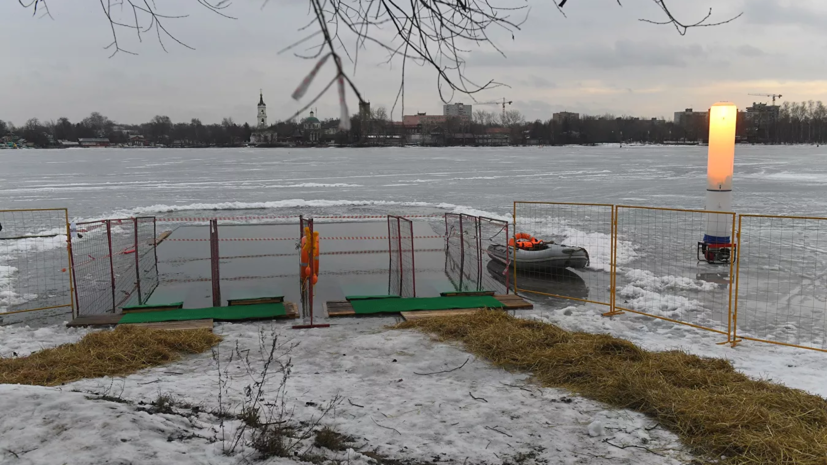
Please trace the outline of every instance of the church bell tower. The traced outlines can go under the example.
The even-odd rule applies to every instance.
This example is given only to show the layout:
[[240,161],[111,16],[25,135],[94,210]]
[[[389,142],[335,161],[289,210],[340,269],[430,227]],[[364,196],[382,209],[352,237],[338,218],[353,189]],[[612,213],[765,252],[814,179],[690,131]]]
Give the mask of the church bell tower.
[[260,100],[258,104],[258,113],[257,118],[258,128],[267,128],[267,123],[266,106],[263,100],[263,94],[260,89]]

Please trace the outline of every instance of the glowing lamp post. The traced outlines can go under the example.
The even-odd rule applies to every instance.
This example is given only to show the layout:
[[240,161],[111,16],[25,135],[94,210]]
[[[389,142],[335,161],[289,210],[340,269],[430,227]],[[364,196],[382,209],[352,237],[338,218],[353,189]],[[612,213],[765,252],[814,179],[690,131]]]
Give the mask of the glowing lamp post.
[[[709,123],[708,166],[706,200],[706,210],[711,211],[726,212],[731,211],[732,203],[732,182],[734,167],[735,137],[737,114],[737,108],[733,103],[725,102],[719,102],[712,106],[709,113]],[[699,243],[699,252],[703,252],[703,258],[710,263],[729,263],[732,246],[731,242],[732,216],[721,214],[707,214],[706,231],[702,243]]]

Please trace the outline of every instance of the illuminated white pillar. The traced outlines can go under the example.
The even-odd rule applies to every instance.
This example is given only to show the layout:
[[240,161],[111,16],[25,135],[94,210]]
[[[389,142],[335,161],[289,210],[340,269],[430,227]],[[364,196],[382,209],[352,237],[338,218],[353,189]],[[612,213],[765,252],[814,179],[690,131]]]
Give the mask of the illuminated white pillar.
[[[735,138],[737,114],[737,107],[731,102],[720,102],[713,105],[710,110],[709,120],[708,169],[707,177],[706,210],[727,212],[732,210],[732,180],[734,169]],[[707,218],[706,231],[704,242],[708,244],[731,244],[732,215],[722,215],[708,214]]]

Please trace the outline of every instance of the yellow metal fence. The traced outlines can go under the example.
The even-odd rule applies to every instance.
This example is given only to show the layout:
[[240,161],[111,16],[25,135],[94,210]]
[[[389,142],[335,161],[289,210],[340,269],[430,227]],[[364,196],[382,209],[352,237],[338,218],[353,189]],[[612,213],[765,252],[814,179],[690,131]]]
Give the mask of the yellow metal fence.
[[29,312],[52,310],[74,311],[74,306],[69,235],[70,235],[67,209],[33,209],[29,210],[0,210],[0,316]]
[[[827,218],[750,215],[725,212],[618,205],[520,201],[514,203],[514,227],[512,237],[524,232],[563,245],[585,248],[591,257],[588,266],[580,269],[539,270],[514,262],[513,279],[516,292],[552,298],[593,303],[609,307],[603,315],[638,314],[721,334],[723,343],[736,344],[741,339],[827,351]],[[702,242],[712,223],[725,225],[731,241],[710,247]],[[517,252],[511,248],[512,262]]]

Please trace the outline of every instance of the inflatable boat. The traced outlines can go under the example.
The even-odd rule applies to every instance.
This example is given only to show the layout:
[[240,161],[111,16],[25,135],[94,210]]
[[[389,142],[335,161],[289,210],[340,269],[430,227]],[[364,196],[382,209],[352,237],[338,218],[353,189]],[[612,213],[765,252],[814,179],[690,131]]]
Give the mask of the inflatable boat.
[[492,245],[488,247],[487,253],[491,259],[501,263],[510,265],[512,261],[516,262],[517,270],[530,271],[539,271],[564,268],[585,268],[589,263],[589,256],[586,249],[552,242],[545,242],[524,233],[520,233],[510,240],[508,246],[500,245]]

